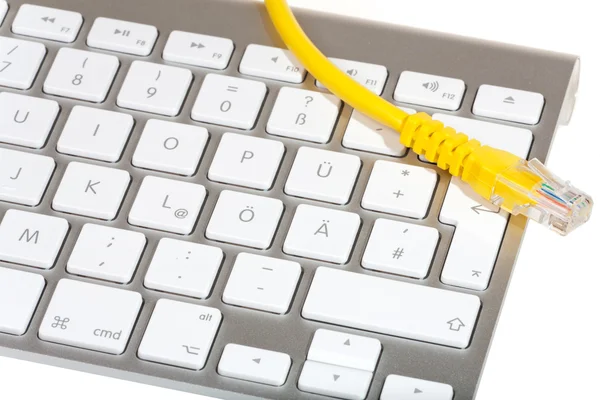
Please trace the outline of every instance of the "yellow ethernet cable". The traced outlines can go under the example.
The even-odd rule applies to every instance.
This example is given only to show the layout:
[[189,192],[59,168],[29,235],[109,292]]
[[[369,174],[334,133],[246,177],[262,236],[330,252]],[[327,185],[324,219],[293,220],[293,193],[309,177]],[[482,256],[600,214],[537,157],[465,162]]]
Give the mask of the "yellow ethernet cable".
[[377,121],[399,132],[399,139],[402,144],[470,185],[474,191],[489,201],[514,215],[522,214],[564,235],[586,222],[590,217],[593,206],[591,197],[554,175],[537,159],[527,161],[505,151],[483,145],[478,141],[443,124],[425,113],[409,115],[356,82],[327,59],[305,34],[285,0],[265,0],[266,7],[274,25],[285,44],[310,73],[334,94],[350,106]]

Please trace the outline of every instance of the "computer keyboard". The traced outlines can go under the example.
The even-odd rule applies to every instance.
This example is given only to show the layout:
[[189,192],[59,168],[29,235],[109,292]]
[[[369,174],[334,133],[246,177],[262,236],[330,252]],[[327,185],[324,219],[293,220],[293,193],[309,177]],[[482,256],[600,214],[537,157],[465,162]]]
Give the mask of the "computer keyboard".
[[[227,399],[303,399],[462,400],[473,399],[525,226],[525,219],[513,218],[475,196],[466,186],[403,148],[396,133],[349,108],[315,81],[280,42],[261,3],[231,0],[175,0],[155,3],[141,0],[40,0],[34,5],[0,0],[0,341],[1,354]],[[351,77],[408,112],[424,111],[477,139],[524,157],[546,158],[557,125],[568,123],[577,87],[579,63],[576,57],[298,10],[298,18],[316,44]]]

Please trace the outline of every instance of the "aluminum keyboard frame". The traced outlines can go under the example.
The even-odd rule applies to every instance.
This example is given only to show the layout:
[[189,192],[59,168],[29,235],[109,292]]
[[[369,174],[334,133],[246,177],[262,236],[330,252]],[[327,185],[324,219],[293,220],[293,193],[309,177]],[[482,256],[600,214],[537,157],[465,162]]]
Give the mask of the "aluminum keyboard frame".
[[[438,217],[449,181],[449,174],[441,172],[437,190],[427,217],[421,220],[385,215],[386,218],[434,227],[440,231],[441,239],[429,275],[419,280],[365,270],[359,265],[374,220],[384,215],[362,209],[360,203],[373,163],[378,159],[388,159],[425,167],[412,152],[400,159],[342,148],[341,141],[352,110],[344,105],[331,142],[322,145],[266,135],[265,127],[279,88],[289,86],[318,90],[310,76],[299,86],[240,75],[238,67],[246,46],[252,43],[283,47],[272,26],[262,4],[243,0],[180,0],[158,1],[136,0],[37,0],[30,3],[80,12],[84,18],[83,28],[74,44],[64,44],[13,35],[10,26],[23,0],[9,0],[9,11],[0,29],[0,35],[42,42],[49,51],[31,90],[21,91],[4,88],[0,90],[57,100],[62,108],[48,144],[39,151],[4,144],[0,146],[54,157],[57,167],[41,205],[33,208],[0,202],[0,216],[12,208],[60,216],[69,220],[71,228],[55,267],[47,271],[1,263],[5,267],[32,271],[43,275],[47,284],[28,331],[21,337],[0,334],[0,355],[8,356],[226,399],[275,399],[298,400],[327,398],[297,390],[297,381],[315,330],[322,327],[376,338],[382,342],[383,349],[368,396],[370,400],[378,399],[385,379],[391,373],[446,383],[454,388],[456,400],[466,400],[474,397],[526,224],[523,218],[512,218],[508,226],[488,289],[480,292],[451,287],[440,283],[441,273],[455,227],[439,223]],[[147,290],[143,285],[144,276],[159,239],[179,236],[127,225],[127,215],[144,176],[148,174],[199,183],[208,189],[208,197],[195,230],[186,240],[214,244],[205,238],[204,232],[220,191],[227,188],[256,195],[257,191],[208,181],[207,172],[222,134],[239,130],[205,124],[211,136],[197,174],[188,178],[133,168],[130,160],[146,120],[157,116],[116,107],[116,97],[132,60],[140,59],[168,64],[160,57],[168,35],[173,29],[232,38],[236,47],[228,68],[218,73],[264,81],[270,89],[257,125],[249,134],[279,140],[285,144],[286,154],[273,188],[262,194],[282,199],[286,208],[272,247],[265,251],[251,250],[233,245],[219,243],[226,256],[211,295],[207,300],[199,300]],[[311,38],[329,56],[380,64],[388,67],[389,77],[382,97],[391,100],[400,72],[408,70],[462,79],[466,84],[466,93],[461,108],[449,114],[476,119],[489,120],[473,116],[471,111],[477,88],[483,83],[543,93],[546,101],[540,124],[526,127],[535,134],[530,155],[544,161],[558,125],[568,123],[574,103],[579,74],[579,61],[577,57],[343,17],[298,10],[297,16]],[[481,299],[482,307],[470,346],[463,350],[303,320],[301,310],[315,269],[319,264],[416,284],[475,294]],[[51,202],[68,162],[81,159],[57,153],[56,143],[72,107],[78,104],[130,113],[136,121],[133,133],[121,160],[111,166],[130,171],[132,183],[116,221],[102,222],[52,211]],[[125,354],[116,356],[40,341],[37,332],[57,282],[64,277],[140,292],[145,300]],[[121,66],[107,100],[99,105],[45,95],[42,86],[58,49],[64,47],[87,49],[85,41],[94,19],[101,16],[154,25],[159,29],[159,37],[151,56],[141,57],[118,54]],[[136,353],[155,303],[160,298],[169,298],[217,308],[223,312],[223,320],[205,368],[198,372],[139,360]],[[301,262],[303,274],[290,310],[286,315],[274,315],[224,304],[221,297],[236,254],[245,251]],[[143,232],[148,237],[148,244],[132,283],[125,285],[113,284],[67,274],[65,265],[82,226],[86,221]],[[361,232],[349,263],[341,266],[289,256],[282,252],[282,245],[296,207],[301,202],[359,213],[362,219]],[[282,189],[299,146],[309,146],[359,155],[363,163],[350,203],[344,207],[286,196]],[[229,343],[236,343],[288,353],[294,361],[285,386],[276,388],[219,376],[216,371],[224,346]],[[204,75],[213,70],[184,66],[194,73],[194,81],[180,115],[167,120],[202,126],[190,118],[191,109]],[[108,165],[102,162],[83,160],[89,164]],[[436,109],[414,107],[430,113]]]

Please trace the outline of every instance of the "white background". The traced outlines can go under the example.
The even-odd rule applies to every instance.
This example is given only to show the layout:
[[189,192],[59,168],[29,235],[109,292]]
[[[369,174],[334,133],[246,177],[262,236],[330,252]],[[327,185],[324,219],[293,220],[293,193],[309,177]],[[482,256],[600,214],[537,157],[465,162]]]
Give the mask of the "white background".
[[[534,399],[590,399],[599,397],[597,381],[599,372],[600,346],[600,263],[597,256],[600,243],[600,217],[596,215],[591,222],[565,239],[531,223],[528,229],[477,396],[477,400]],[[561,1],[507,0],[491,2],[476,0],[426,0],[412,1],[390,0],[289,0],[293,5],[470,36],[576,54],[582,57],[582,75],[577,107],[571,125],[559,129],[548,164],[551,169],[600,199],[600,169],[598,165],[600,146],[600,122],[598,110],[600,106],[600,32],[594,2],[589,0]],[[97,400],[132,398],[150,400],[208,400],[203,397],[4,358],[0,358],[0,397],[6,399],[37,398],[69,400]]]

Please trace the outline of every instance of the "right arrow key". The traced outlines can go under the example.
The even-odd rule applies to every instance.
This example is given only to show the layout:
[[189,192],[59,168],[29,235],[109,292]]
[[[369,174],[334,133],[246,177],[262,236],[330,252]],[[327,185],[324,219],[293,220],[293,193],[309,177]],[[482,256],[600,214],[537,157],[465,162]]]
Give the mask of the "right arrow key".
[[453,388],[449,385],[441,383],[412,378],[398,375],[389,375],[386,380],[381,395],[380,400],[396,400],[400,399],[405,400],[451,400],[453,396]]

